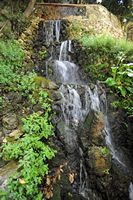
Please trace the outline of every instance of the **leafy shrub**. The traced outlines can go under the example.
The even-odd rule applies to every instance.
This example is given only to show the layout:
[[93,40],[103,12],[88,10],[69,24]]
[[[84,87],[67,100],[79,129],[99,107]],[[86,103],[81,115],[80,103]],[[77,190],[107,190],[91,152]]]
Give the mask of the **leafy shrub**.
[[98,80],[105,81],[106,79],[106,83],[111,87],[111,90],[116,92],[118,99],[119,100],[112,103],[116,107],[120,107],[125,109],[129,112],[127,113],[131,115],[133,114],[133,107],[131,98],[132,99],[133,98],[132,91],[132,79],[130,76],[132,72],[133,67],[128,65],[124,64],[125,63],[131,62],[133,58],[133,43],[125,40],[112,38],[111,36],[94,36],[84,35],[84,36],[80,38],[80,43],[85,47],[84,50],[85,59],[83,64],[85,68],[85,70],[88,74],[91,79],[95,80],[100,79]]
[[115,63],[118,63],[119,61],[119,57],[118,50],[114,50],[114,48],[112,48],[113,43],[112,39],[105,39],[105,40],[99,36],[91,36],[83,35],[85,36],[80,39],[81,44],[85,47],[83,51],[83,54],[85,58],[83,62],[83,64],[85,68],[85,70],[89,75],[91,77],[94,79],[101,79],[105,77],[103,76],[108,76],[110,67]]
[[21,92],[23,92],[21,93],[25,96],[29,94],[30,92],[34,91],[36,87],[35,84],[34,80],[37,75],[35,72],[30,72],[22,76],[17,85],[17,86],[16,90],[17,89]]
[[[28,117],[24,119],[22,119],[23,125],[22,130],[24,134],[23,137],[16,141],[12,143],[3,144],[3,149],[2,154],[3,158],[8,160],[13,159],[17,159],[19,163],[19,167],[18,170],[15,175],[12,176],[9,181],[8,186],[8,199],[15,199],[13,200],[20,199],[24,200],[31,199],[35,199],[42,200],[42,194],[40,190],[39,192],[39,186],[41,183],[44,176],[44,175],[48,173],[48,167],[47,160],[51,159],[55,156],[55,151],[42,141],[45,139],[48,139],[49,136],[53,135],[53,127],[49,121],[49,105],[47,102],[42,102],[47,104],[47,109],[45,109],[45,112],[42,116],[38,113],[34,113]],[[46,97],[45,100],[46,101]]]
[[[50,104],[51,100],[48,98],[48,94],[36,85],[35,78],[38,75],[34,72],[29,72],[23,69],[23,63],[25,56],[23,51],[15,41],[8,41],[0,43],[0,59],[1,57],[0,66],[0,83],[10,91],[15,91],[20,92],[31,105],[39,104],[41,112],[36,113],[32,109],[32,114],[27,117],[22,119],[23,124],[22,129],[23,135],[18,139],[12,142],[8,142],[3,144],[2,148],[1,157],[6,160],[17,160],[19,165],[17,172],[10,177],[7,187],[7,191],[0,191],[0,199],[5,200],[9,199],[16,200],[16,199],[23,200],[32,199],[39,200],[43,200],[43,194],[39,188],[42,182],[43,178],[48,172],[48,160],[52,159],[55,155],[55,151],[48,145],[47,139],[54,134],[53,131],[53,127],[50,122],[50,116],[51,108]],[[1,96],[0,100],[0,104],[2,104],[3,99]]]
[[24,59],[25,58],[25,54],[23,50],[21,48],[17,42],[17,41],[14,40],[12,41],[9,40],[5,42],[3,41],[0,42],[0,55],[1,61],[2,61],[6,64],[10,64],[10,65],[15,67],[18,68],[16,67],[21,67]]
[[116,107],[121,107],[127,110],[129,114],[133,116],[133,100],[132,102],[133,96],[133,90],[132,86],[133,80],[133,65],[122,65],[118,67],[112,67],[111,70],[111,77],[107,78],[108,79],[104,82],[109,86],[111,87],[111,89],[115,91],[116,94],[117,92],[119,99],[117,101],[113,102],[113,106]]
[[6,41],[8,42],[1,41],[0,44],[0,83],[5,85],[9,85],[13,84],[13,82],[17,80],[20,74],[20,71],[22,67],[23,62],[25,58],[25,56],[24,52],[17,43],[16,41]]

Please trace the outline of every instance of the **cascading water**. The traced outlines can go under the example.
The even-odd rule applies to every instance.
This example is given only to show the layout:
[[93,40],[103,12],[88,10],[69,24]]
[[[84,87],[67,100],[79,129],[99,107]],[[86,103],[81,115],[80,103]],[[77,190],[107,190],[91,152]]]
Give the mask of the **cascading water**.
[[[60,52],[58,58],[54,59],[52,54],[48,61],[48,62],[52,60],[54,64],[53,63],[53,68],[55,76],[56,82],[61,84],[59,91],[62,97],[61,104],[62,113],[63,129],[63,134],[65,146],[66,150],[68,154],[68,157],[74,165],[73,167],[77,168],[78,163],[79,165],[79,193],[83,196],[88,200],[89,200],[88,187],[88,176],[84,161],[83,151],[81,147],[79,147],[78,140],[77,132],[79,124],[83,123],[86,117],[90,111],[99,111],[103,113],[105,118],[105,128],[103,131],[105,135],[106,144],[107,144],[113,157],[119,164],[124,165],[120,158],[118,153],[115,149],[110,132],[109,124],[107,117],[107,106],[106,97],[104,94],[104,99],[102,103],[98,93],[98,87],[95,85],[92,89],[81,80],[78,71],[78,66],[71,62],[71,58],[72,44],[70,40],[65,40],[67,41],[62,42],[60,48]],[[47,45],[54,41],[59,42],[60,34],[60,21],[59,20],[55,21],[50,21],[48,30],[46,32],[46,43]],[[129,188],[130,196],[130,200],[133,200],[133,187],[131,183]],[[46,24],[45,27],[46,30]],[[82,88],[82,93],[81,91]],[[48,67],[48,63],[47,64]]]
[[[68,57],[68,54],[71,50],[71,41],[69,40],[70,41],[66,41],[61,44],[59,60],[55,60],[55,71],[56,75],[62,84],[59,90],[62,96],[62,102],[61,106],[63,113],[63,120],[65,121],[64,136],[64,140],[66,147],[67,151],[70,155],[67,157],[74,157],[72,158],[71,158],[71,162],[75,162],[77,155],[79,155],[80,160],[80,164],[79,169],[80,167],[79,177],[80,175],[79,193],[86,198],[89,199],[87,192],[88,188],[88,177],[85,166],[83,162],[84,158],[83,157],[83,153],[82,149],[78,147],[77,129],[80,123],[83,122],[88,113],[90,109],[90,103],[89,105],[90,100],[91,102],[92,109],[98,106],[98,99],[95,98],[97,95],[95,90],[92,92],[90,88],[86,85],[81,84],[78,73],[78,67],[73,63],[69,61],[66,61],[66,59],[70,59],[70,57]],[[84,92],[82,99],[81,96],[80,91],[81,87]]]
[[43,22],[43,27],[45,34],[44,40],[47,46],[51,46],[49,47],[50,49],[49,54],[50,52],[50,57],[46,60],[45,64],[46,70],[46,77],[48,77],[48,69],[49,63],[50,65],[53,59],[53,46],[50,44],[53,44],[54,40],[55,42],[59,42],[60,38],[60,20],[48,20],[50,21]]
[[56,25],[55,23],[56,29],[56,41],[59,42],[60,36],[60,20],[56,20]]
[[52,43],[54,41],[59,42],[60,36],[60,20],[55,20],[57,21],[51,20],[45,22],[44,21],[43,26],[45,30],[45,41],[47,45],[51,45],[49,44]]

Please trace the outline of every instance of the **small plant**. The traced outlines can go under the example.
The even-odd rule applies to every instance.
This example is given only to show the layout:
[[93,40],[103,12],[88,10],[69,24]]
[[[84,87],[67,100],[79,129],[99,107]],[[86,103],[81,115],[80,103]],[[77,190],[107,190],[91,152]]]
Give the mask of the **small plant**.
[[47,51],[45,50],[40,50],[38,53],[39,57],[41,60],[45,58],[47,55]]
[[17,89],[21,92],[22,92],[23,95],[26,96],[31,92],[35,90],[36,88],[36,86],[34,80],[37,75],[35,74],[37,73],[31,72],[29,73],[28,73],[22,76],[17,85]]
[[103,173],[107,175],[109,175],[110,171],[109,173],[110,168],[109,170],[108,168],[104,170]]
[[109,149],[106,147],[100,147],[100,150],[103,156],[107,156],[111,153],[109,153]]

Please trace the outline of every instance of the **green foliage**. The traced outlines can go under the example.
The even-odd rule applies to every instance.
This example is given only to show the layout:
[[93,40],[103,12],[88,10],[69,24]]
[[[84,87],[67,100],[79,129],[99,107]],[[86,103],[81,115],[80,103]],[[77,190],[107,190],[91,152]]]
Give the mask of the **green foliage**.
[[132,72],[133,68],[130,64],[129,66],[123,63],[131,62],[133,57],[133,43],[125,40],[120,39],[116,39],[109,36],[92,36],[84,35],[80,40],[81,43],[85,48],[84,52],[86,56],[85,63],[84,62],[85,67],[85,71],[89,74],[90,78],[97,80],[98,79],[102,81],[106,81],[106,82],[113,92],[116,93],[118,101],[113,102],[113,106],[116,107],[120,107],[126,109],[128,112],[128,114],[133,115],[133,105],[132,100],[133,96],[132,85]]
[[84,63],[86,72],[87,72],[91,75],[89,76],[96,79],[106,80],[104,78],[109,76],[110,72],[111,72],[110,68],[113,66],[117,66],[124,62],[130,62],[132,59],[133,46],[132,43],[122,40],[115,39],[111,37],[107,36],[90,36],[86,35],[80,39],[81,44],[85,47],[85,54],[87,58],[85,61],[87,63]]
[[[22,130],[23,134],[20,138],[13,141],[9,141],[2,146],[2,151],[0,156],[6,160],[17,160],[19,165],[17,172],[10,177],[7,187],[7,191],[0,191],[0,198],[3,200],[11,199],[14,200],[18,199],[21,200],[33,199],[34,200],[43,200],[43,194],[39,188],[42,184],[43,178],[48,172],[48,160],[52,159],[55,155],[55,151],[49,146],[48,138],[53,135],[53,127],[50,122],[50,118],[51,108],[50,104],[51,100],[48,98],[48,94],[43,90],[35,83],[35,79],[38,75],[34,72],[29,72],[23,69],[23,63],[25,56],[23,51],[15,41],[8,41],[0,43],[0,59],[1,57],[0,66],[0,81],[6,90],[11,91],[16,91],[22,95],[30,105],[31,107],[37,104],[40,110],[36,114],[32,108],[33,113],[27,117],[22,119]],[[4,98],[0,97],[0,107]]]
[[117,92],[119,99],[117,101],[113,102],[113,106],[116,107],[121,107],[127,110],[129,115],[133,115],[133,100],[132,102],[133,96],[133,90],[132,86],[133,80],[133,65],[122,65],[118,67],[112,67],[111,70],[112,70],[110,75],[112,76],[108,78],[107,79],[105,82],[107,85],[111,87],[111,89],[115,91],[116,94]]
[[18,79],[19,73],[22,67],[22,64],[24,60],[25,56],[24,52],[17,43],[16,41],[6,41],[8,42],[1,41],[0,44],[0,83],[6,85],[12,85],[15,80]]
[[12,30],[14,33],[16,37],[20,36],[20,34],[26,30],[26,29],[30,24],[30,20],[25,17],[23,13],[24,12],[19,12],[15,14],[12,14],[10,17],[10,19],[12,23],[13,30]]
[[116,15],[121,16],[123,16],[129,13],[130,13],[130,9],[132,8],[132,0],[130,0],[122,1],[121,4],[119,0],[115,1],[117,0],[113,0],[107,1],[109,0],[104,0],[102,4],[110,11]]
[[75,21],[71,21],[71,23],[70,23],[67,31],[69,34],[69,36],[70,38],[76,40],[74,39],[78,39],[78,40],[84,36],[86,34],[93,34],[95,33],[94,29],[89,29],[91,28],[87,29],[82,23],[82,21],[78,20],[73,20]]
[[82,31],[82,27],[81,23],[75,20],[75,21],[70,24],[69,27],[68,31],[69,33],[69,37],[73,39],[79,38],[80,34],[81,36]]
[[83,46],[97,50],[95,49],[97,49],[101,50],[100,49],[108,53],[107,51],[109,50],[109,49],[113,51],[113,53],[118,52],[124,52],[125,54],[128,53],[129,53],[129,54],[133,52],[133,46],[132,42],[129,42],[123,39],[118,39],[111,37],[113,36],[101,35],[94,36],[84,35],[81,39],[80,37],[80,41],[83,45]]
[[4,24],[5,22],[6,24],[2,31],[3,35],[1,37],[4,39],[10,39],[18,37],[29,25],[30,23],[30,19],[25,17],[23,13],[27,6],[27,2],[29,1],[23,1],[23,2],[16,0],[2,0],[1,3],[0,11],[1,15],[0,18],[0,22]]
[[38,187],[41,183],[43,179],[43,176],[48,173],[48,167],[47,160],[49,160],[53,158],[55,154],[55,151],[42,141],[45,139],[48,139],[49,136],[53,135],[53,127],[49,121],[49,115],[48,117],[49,109],[47,109],[44,114],[40,115],[39,113],[34,113],[28,117],[24,119],[22,119],[23,125],[22,130],[24,134],[23,137],[16,141],[12,143],[9,143],[3,144],[3,148],[2,155],[6,160],[15,159],[19,160],[19,168],[15,175],[14,175],[10,179],[8,185],[8,199],[15,199],[13,200],[20,199],[24,200],[31,199],[35,199],[42,200],[42,194]]
[[23,61],[25,57],[24,51],[21,48],[17,42],[18,41],[13,40],[15,41],[10,41],[11,40],[4,42],[5,41],[1,41],[0,44],[0,57],[5,64],[9,64],[12,65],[17,68],[22,66]]
[[22,92],[23,95],[26,96],[30,93],[35,90],[36,86],[34,80],[36,76],[37,76],[35,72],[30,72],[22,76],[17,85],[17,86],[16,90],[17,89],[21,92]]
[[47,50],[43,50],[45,49],[41,50],[38,52],[38,55],[41,60],[45,58],[47,55]]

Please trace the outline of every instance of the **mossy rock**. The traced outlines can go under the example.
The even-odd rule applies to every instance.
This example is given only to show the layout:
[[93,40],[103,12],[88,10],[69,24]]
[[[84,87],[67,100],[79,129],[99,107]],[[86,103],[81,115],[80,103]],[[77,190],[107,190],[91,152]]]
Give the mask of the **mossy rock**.
[[50,98],[51,99],[54,101],[57,101],[62,99],[62,97],[60,93],[60,92],[53,90],[46,90],[48,94],[48,95]]
[[100,176],[103,176],[108,174],[111,167],[110,162],[110,154],[103,155],[102,151],[101,150],[102,147],[94,146],[93,146],[89,149],[88,153],[90,158],[91,167],[95,172],[97,174]]
[[100,145],[103,143],[103,134],[102,130],[103,131],[105,127],[105,123],[104,116],[102,112],[98,112],[96,113],[95,111],[95,116],[92,124],[91,131],[92,141],[94,144],[99,146]]
[[43,88],[43,89],[56,90],[59,88],[56,84],[57,83],[55,83],[50,80],[40,76],[38,76],[35,78],[35,82],[37,86]]
[[9,130],[12,130],[17,128],[18,124],[18,120],[16,114],[12,113],[8,113],[8,115],[7,113],[5,117],[4,115],[2,120],[3,124],[3,127]]

